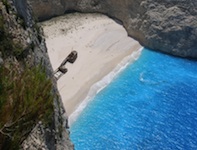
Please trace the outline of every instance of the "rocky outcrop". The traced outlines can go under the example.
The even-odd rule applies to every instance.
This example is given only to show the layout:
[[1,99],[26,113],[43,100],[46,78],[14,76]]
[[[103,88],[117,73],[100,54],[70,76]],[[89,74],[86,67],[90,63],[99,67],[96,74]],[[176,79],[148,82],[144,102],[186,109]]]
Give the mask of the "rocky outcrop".
[[[20,45],[19,50],[20,48],[20,61],[21,67],[24,62],[24,65],[33,66],[42,65],[46,70],[47,76],[53,80],[53,87],[52,92],[54,96],[53,102],[54,110],[52,113],[53,114],[49,121],[51,124],[45,124],[42,122],[37,123],[31,132],[23,142],[21,146],[22,149],[28,149],[35,150],[39,149],[52,150],[72,150],[74,145],[70,142],[66,115],[63,106],[61,98],[56,87],[56,82],[53,78],[53,72],[47,52],[44,39],[42,37],[43,33],[41,28],[37,24],[36,25],[31,12],[31,9],[28,4],[27,1],[23,0],[20,1],[16,0],[17,1],[8,0],[3,2],[5,3],[0,2],[0,13],[1,21],[3,18],[3,28],[9,32],[9,36],[13,42],[10,44],[15,44]],[[5,58],[1,57],[2,48],[0,50],[0,64],[2,64]],[[0,30],[0,35],[3,36],[3,30]],[[17,60],[14,55],[14,60],[17,61]],[[34,117],[32,120],[36,120]],[[12,57],[11,55],[7,57]],[[5,50],[8,51],[8,49]]]
[[40,20],[51,18],[51,17],[64,14],[66,12],[76,11],[85,12],[96,12],[105,14],[122,22],[128,33],[132,37],[136,39],[143,45],[148,48],[175,55],[177,56],[197,58],[197,1],[189,0],[183,0],[179,1],[175,0],[172,1],[168,0],[108,0],[104,1],[98,0],[57,0],[55,1],[51,0],[45,1],[47,0],[27,0],[31,6],[36,17]]

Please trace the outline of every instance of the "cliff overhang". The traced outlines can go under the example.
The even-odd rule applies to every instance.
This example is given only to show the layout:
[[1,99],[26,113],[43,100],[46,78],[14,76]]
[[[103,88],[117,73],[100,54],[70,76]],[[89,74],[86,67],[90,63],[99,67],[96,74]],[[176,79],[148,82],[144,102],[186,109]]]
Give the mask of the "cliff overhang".
[[48,1],[42,0],[38,1],[34,0],[22,0],[28,2],[32,9],[35,15],[40,21],[48,19],[52,17],[61,15],[70,12],[76,11],[86,13],[101,13],[120,21],[128,32],[128,35],[134,38],[139,41],[142,45],[148,48],[159,51],[178,56],[184,57],[197,58],[197,41],[196,43],[197,35],[197,2],[189,0],[176,1],[162,0],[164,1],[158,0],[108,0],[104,1],[94,0],[59,0],[55,1],[49,0]]

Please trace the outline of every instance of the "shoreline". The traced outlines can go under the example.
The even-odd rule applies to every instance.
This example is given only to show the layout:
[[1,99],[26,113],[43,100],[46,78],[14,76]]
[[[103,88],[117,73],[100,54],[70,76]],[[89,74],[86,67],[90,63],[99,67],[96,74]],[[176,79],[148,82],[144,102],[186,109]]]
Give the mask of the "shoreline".
[[71,115],[70,113],[69,120],[69,126],[71,126],[77,119],[80,114],[85,108],[91,100],[93,100],[95,96],[112,82],[120,73],[125,70],[127,66],[131,64],[138,59],[141,54],[143,47],[138,50],[134,51],[131,55],[125,57],[113,70],[106,75],[100,80],[92,85],[86,97],[79,105]]
[[54,71],[57,69],[61,63],[72,50],[78,51],[78,56],[77,60],[73,64],[67,63],[66,67],[69,71],[64,75],[57,81],[58,89],[62,98],[64,106],[66,110],[68,117],[74,112],[87,96],[89,91],[94,84],[98,82],[104,77],[108,74],[126,57],[131,56],[133,52],[137,51],[142,48],[140,44],[132,38],[128,37],[126,32],[124,28],[111,19],[106,16],[98,14],[83,14],[75,13],[58,17],[42,23],[41,24],[44,30],[45,39],[49,57]]

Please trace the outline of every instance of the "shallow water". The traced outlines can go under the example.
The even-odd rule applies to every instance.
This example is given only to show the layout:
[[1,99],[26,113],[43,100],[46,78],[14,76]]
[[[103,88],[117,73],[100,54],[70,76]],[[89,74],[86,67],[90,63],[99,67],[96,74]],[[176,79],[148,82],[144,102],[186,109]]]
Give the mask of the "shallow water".
[[178,58],[144,49],[139,59],[134,63],[130,65],[110,84],[95,97],[82,112],[77,121],[73,123],[70,130],[71,132],[71,139],[75,145],[75,150],[117,150],[156,149],[154,150],[163,149],[184,149],[190,150],[197,149],[197,82],[197,62],[190,60]]

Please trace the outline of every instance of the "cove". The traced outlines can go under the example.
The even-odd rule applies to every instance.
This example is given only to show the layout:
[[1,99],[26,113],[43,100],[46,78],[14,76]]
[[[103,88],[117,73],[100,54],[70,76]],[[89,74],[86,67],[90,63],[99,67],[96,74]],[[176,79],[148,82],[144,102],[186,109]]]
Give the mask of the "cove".
[[140,149],[144,150],[151,149],[185,149],[190,150],[197,149],[197,98],[197,61],[179,58],[148,50],[144,48],[139,59],[131,64],[112,81],[107,87],[100,91],[82,112],[76,121],[72,125],[70,129],[71,135],[71,140],[73,141],[76,150],[133,150]]

